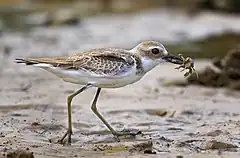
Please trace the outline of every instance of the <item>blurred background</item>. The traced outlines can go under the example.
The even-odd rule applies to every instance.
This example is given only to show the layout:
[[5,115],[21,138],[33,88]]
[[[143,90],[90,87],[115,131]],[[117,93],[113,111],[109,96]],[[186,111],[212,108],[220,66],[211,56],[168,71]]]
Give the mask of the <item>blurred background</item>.
[[[186,0],[184,1],[172,0],[79,0],[0,0],[0,32],[28,32],[35,28],[63,28],[60,32],[69,36],[76,36],[68,39],[74,41],[79,45],[71,48],[77,48],[87,43],[96,43],[100,44],[124,46],[129,47],[140,41],[152,39],[159,40],[168,45],[168,48],[174,52],[187,54],[193,57],[207,57],[222,56],[231,48],[235,47],[239,40],[240,20],[239,14],[240,10],[240,2],[237,0]],[[44,33],[44,29],[40,31]]]
[[[132,47],[141,41],[146,40],[157,40],[162,42],[171,53],[180,54],[194,58],[207,58],[214,59],[213,64],[221,69],[226,66],[221,65],[223,57],[232,49],[236,49],[240,39],[240,0],[186,0],[182,1],[174,0],[74,0],[0,0],[0,45],[3,57],[11,56],[47,56],[64,55],[73,50],[85,50],[98,47],[120,47],[128,49]],[[220,85],[226,85],[223,80]],[[210,76],[211,80],[217,76]],[[211,71],[206,73],[213,74]],[[235,63],[239,63],[238,59]]]

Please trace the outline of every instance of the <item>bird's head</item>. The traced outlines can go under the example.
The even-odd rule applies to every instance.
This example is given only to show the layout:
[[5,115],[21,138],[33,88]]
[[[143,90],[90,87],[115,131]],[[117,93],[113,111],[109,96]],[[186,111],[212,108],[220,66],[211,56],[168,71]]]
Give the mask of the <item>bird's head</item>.
[[162,44],[158,42],[154,41],[144,41],[146,42],[142,42],[132,49],[130,51],[135,54],[136,54],[140,57],[142,61],[143,67],[146,70],[144,71],[148,71],[156,66],[161,63],[168,62],[176,64],[178,64],[182,63],[182,59],[180,57],[173,55],[169,54],[168,52]]

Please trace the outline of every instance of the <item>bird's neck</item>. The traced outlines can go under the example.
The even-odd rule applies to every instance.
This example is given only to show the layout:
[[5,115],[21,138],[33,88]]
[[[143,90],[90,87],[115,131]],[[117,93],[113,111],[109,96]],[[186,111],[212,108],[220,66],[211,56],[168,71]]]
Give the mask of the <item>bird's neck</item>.
[[139,49],[138,51],[136,47],[130,50],[129,51],[135,56],[133,56],[136,62],[136,64],[137,74],[142,75],[146,73],[152,69],[156,66],[158,65],[158,63],[146,57],[141,55],[140,53],[135,53],[138,52],[139,52]]
[[144,72],[146,73],[152,69],[159,64],[157,62],[145,57],[141,57],[141,61]]
[[136,70],[136,74],[139,75],[143,75],[152,69],[159,64],[155,62],[154,61],[149,59],[145,57],[140,56],[136,54],[134,54],[133,57],[135,61]]

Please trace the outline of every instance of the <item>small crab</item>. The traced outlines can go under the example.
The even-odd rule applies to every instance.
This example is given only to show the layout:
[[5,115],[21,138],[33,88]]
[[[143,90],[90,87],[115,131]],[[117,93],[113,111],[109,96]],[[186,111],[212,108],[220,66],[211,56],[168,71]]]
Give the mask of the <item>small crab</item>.
[[174,69],[178,69],[182,68],[184,69],[180,70],[181,72],[187,69],[188,69],[188,73],[187,71],[184,75],[186,77],[190,75],[195,72],[196,73],[196,77],[198,78],[198,74],[195,69],[194,67],[194,63],[192,59],[189,57],[185,57],[187,58],[183,57],[183,56],[182,54],[178,54],[180,58],[181,58],[183,63],[179,66]]

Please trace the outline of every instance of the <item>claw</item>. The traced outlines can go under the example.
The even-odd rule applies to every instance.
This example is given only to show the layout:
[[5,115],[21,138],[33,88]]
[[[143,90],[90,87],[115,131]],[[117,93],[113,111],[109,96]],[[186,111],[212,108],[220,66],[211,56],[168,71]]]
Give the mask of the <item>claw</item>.
[[114,134],[114,138],[115,138],[117,142],[120,142],[119,136],[115,135]]
[[187,71],[184,75],[184,77],[186,77],[191,73],[188,72]]
[[[62,144],[70,145],[71,143],[71,139],[72,131],[71,133],[68,129],[61,139],[58,140],[57,143]],[[66,142],[64,141],[66,137],[68,137]]]
[[179,71],[182,72],[186,69],[184,67],[182,70]]
[[120,141],[119,137],[122,136],[135,136],[143,133],[139,130],[137,129],[122,129],[124,130],[114,133],[113,134],[115,139],[119,142],[120,142]]
[[194,70],[196,75],[197,79],[199,79],[199,75],[198,75],[197,71]]

